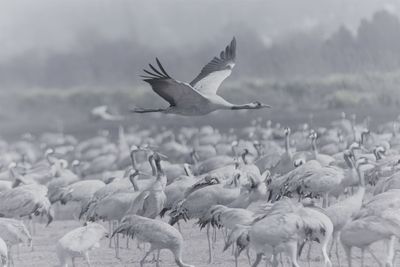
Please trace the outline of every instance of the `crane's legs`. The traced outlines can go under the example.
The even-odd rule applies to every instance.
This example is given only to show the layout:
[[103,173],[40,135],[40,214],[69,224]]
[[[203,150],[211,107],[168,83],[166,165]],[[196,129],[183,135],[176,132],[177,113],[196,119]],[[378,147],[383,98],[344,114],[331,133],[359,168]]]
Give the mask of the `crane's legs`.
[[352,250],[352,248],[346,245],[343,245],[346,255],[348,263],[348,267],[352,267],[351,248]]
[[209,258],[208,262],[210,265],[213,261],[212,248],[212,241],[210,235],[210,223],[209,225],[208,223],[206,232],[207,236],[208,246],[209,254]]
[[291,242],[286,245],[290,259],[291,259],[292,265],[294,267],[300,267],[300,266],[297,261],[297,241],[293,242]]
[[382,266],[382,263],[380,261],[373,252],[371,248],[369,247],[366,248],[367,250],[374,259],[378,264],[380,267]]
[[89,253],[87,250],[84,254],[84,258],[88,266],[89,267],[91,267],[90,258],[89,257]]
[[262,253],[258,253],[256,256],[256,257],[255,261],[251,267],[257,267],[260,262],[262,259]]
[[[109,223],[109,233],[112,233],[113,231],[112,225],[112,221],[107,222]],[[109,248],[112,248],[112,238],[110,234],[109,241]]]
[[168,109],[150,109],[138,108],[134,108],[130,110],[132,111],[130,112],[139,113],[146,113],[159,112],[163,112],[167,110]]
[[[119,254],[119,248],[120,250],[119,241],[119,234],[116,234],[115,239],[115,254],[117,259],[120,259]],[[118,228],[119,224],[120,223],[116,222],[116,226],[115,229]]]
[[392,267],[395,255],[395,245],[397,238],[395,236],[391,236],[388,242],[387,243],[387,248],[388,252],[387,253],[387,257],[385,265],[387,267]]
[[140,262],[140,266],[143,267],[146,259],[150,253],[152,253],[155,249],[151,246],[148,252],[146,252],[146,253]]
[[361,248],[361,256],[360,263],[361,267],[364,267],[364,260],[365,252],[365,248]]

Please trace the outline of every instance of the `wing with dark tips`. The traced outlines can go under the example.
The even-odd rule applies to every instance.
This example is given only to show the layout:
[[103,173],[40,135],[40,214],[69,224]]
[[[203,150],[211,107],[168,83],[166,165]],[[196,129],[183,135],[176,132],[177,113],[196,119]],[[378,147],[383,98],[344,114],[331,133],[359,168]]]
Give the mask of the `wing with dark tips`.
[[158,69],[149,63],[150,70],[143,69],[146,75],[141,75],[145,82],[149,83],[155,93],[156,93],[165,100],[172,106],[179,106],[181,107],[190,106],[205,100],[204,96],[189,84],[178,81],[170,77],[168,73],[165,70],[160,61],[156,58]]
[[190,84],[192,86],[205,95],[210,94],[216,94],[218,89],[223,81],[231,74],[232,70],[235,65],[236,53],[236,40],[234,37],[230,44],[221,52],[219,57],[215,57],[205,66],[203,68],[200,73]]

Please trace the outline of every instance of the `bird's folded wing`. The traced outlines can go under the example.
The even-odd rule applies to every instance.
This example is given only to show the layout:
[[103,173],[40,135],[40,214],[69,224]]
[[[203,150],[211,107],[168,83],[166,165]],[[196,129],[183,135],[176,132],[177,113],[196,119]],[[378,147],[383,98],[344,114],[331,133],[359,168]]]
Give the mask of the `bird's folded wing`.
[[143,76],[145,82],[149,83],[152,87],[153,91],[155,92],[172,106],[179,106],[183,107],[194,103],[198,103],[206,99],[203,95],[189,84],[178,81],[172,78],[168,75],[158,59],[156,59],[159,69],[156,68],[150,64],[148,65],[153,71],[143,70],[147,74]]
[[236,51],[236,41],[234,37],[230,44],[220,53],[220,57],[215,57],[205,66],[203,68],[200,73],[190,84],[192,86],[200,92],[206,95],[212,94],[216,94],[218,89],[223,81],[231,74],[232,70],[235,65]]
[[144,203],[146,199],[147,199],[150,194],[150,192],[148,191],[142,191],[135,199],[128,213],[129,214],[136,214],[143,209]]

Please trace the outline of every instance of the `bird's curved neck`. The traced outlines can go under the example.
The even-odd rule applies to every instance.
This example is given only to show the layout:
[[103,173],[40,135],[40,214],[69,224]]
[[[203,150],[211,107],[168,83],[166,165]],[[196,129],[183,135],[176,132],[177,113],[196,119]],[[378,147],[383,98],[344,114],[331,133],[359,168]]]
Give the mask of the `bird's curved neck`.
[[133,175],[135,176],[130,177],[130,182],[131,182],[133,187],[136,192],[139,192],[140,190],[139,185],[138,187],[137,181],[138,175]]
[[359,180],[359,187],[361,188],[365,188],[365,179],[363,171],[361,171],[359,166],[357,166],[356,170]]
[[157,181],[161,183],[163,189],[165,189],[167,182],[167,178],[162,168],[161,163],[158,159],[155,163],[156,164],[157,174]]
[[248,163],[248,161],[246,157],[248,153],[247,151],[243,153],[242,156],[242,160],[245,165],[249,164]]
[[133,150],[130,154],[131,162],[133,169],[136,170],[137,168],[137,162],[136,160],[134,151]]
[[288,133],[285,137],[285,150],[287,154],[291,159],[292,154],[291,156],[290,145],[290,136]]
[[226,107],[226,108],[234,110],[252,109],[255,109],[255,107],[254,107],[249,104],[237,105],[232,104]]
[[312,148],[315,158],[318,154],[318,151],[316,143],[316,139],[314,137],[312,140]]
[[148,160],[151,168],[152,170],[152,175],[155,176],[157,175],[157,170],[154,164],[153,156],[151,156],[153,155],[149,156]]

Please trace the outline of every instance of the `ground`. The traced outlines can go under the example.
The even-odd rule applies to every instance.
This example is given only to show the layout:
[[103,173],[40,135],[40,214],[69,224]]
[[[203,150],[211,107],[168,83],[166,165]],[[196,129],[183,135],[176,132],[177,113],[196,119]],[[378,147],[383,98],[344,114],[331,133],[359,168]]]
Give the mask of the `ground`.
[[[55,245],[58,239],[71,230],[82,225],[82,223],[75,220],[56,220],[47,227],[42,224],[36,224],[36,234],[34,234],[34,252],[24,245],[20,247],[20,253],[19,257],[15,256],[15,267],[21,267],[30,266],[35,267],[60,266],[55,251]],[[230,250],[222,253],[223,243],[223,239],[220,231],[217,236],[217,241],[214,251],[215,258],[213,264],[207,264],[208,255],[207,250],[207,242],[204,230],[200,232],[198,227],[195,225],[193,220],[185,224],[182,224],[182,230],[185,241],[185,249],[183,255],[184,262],[199,267],[213,266],[218,267],[229,267],[234,266],[234,260]],[[116,267],[131,266],[139,266],[139,261],[143,256],[144,252],[137,249],[135,242],[130,241],[130,248],[126,250],[126,239],[121,239],[120,243],[121,247],[120,254],[121,260],[114,258],[114,248],[109,248],[107,238],[101,242],[101,247],[97,248],[90,252],[90,255],[93,267],[110,266]],[[318,267],[323,266],[323,262],[319,261],[322,257],[318,250],[320,245],[314,242],[313,246],[311,267]],[[166,250],[161,252],[162,266],[176,266],[170,253]],[[384,246],[382,242],[373,246],[373,250],[381,260],[384,256]],[[353,266],[360,266],[360,249],[353,249]],[[378,265],[366,251],[365,267],[373,267]],[[249,266],[246,258],[243,254],[240,258],[239,266]],[[87,266],[82,257],[76,260],[76,266]],[[341,250],[341,260],[342,266],[347,266],[343,250]],[[304,253],[300,262],[300,266],[308,266],[307,262],[303,260],[306,254]],[[335,256],[332,260],[334,266],[338,266]],[[144,266],[155,266],[155,263],[149,263]],[[265,266],[264,262],[258,266]],[[254,253],[252,253],[252,259],[254,260]],[[286,262],[285,267],[290,266]],[[107,228],[107,223],[103,225]],[[16,247],[13,251],[16,253]],[[149,256],[149,260],[153,257]]]

